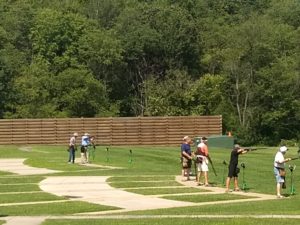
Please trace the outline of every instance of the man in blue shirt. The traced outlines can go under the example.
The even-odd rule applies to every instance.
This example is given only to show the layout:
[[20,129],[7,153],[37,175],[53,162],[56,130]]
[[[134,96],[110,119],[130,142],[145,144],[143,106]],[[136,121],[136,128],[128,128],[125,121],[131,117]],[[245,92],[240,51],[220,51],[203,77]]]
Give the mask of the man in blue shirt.
[[182,168],[182,181],[186,180],[184,179],[185,175],[187,176],[187,180],[190,180],[190,173],[192,162],[192,153],[190,145],[192,142],[190,137],[186,136],[183,138],[183,142],[181,146],[181,150]]

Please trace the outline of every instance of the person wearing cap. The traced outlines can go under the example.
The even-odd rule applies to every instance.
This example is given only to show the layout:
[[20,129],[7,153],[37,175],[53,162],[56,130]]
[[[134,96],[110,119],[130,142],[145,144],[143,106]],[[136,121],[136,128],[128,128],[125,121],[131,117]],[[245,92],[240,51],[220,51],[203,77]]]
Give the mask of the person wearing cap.
[[208,158],[207,158],[209,155],[207,141],[208,143],[208,139],[206,137],[202,137],[200,143],[197,145],[197,149],[195,153],[196,154],[198,163],[197,164],[197,172],[198,170],[197,177],[198,185],[203,185],[203,183],[200,182],[200,179],[203,174],[204,177],[204,183],[205,186],[209,186],[208,177],[208,170],[209,172],[208,165]]
[[184,180],[185,175],[187,176],[186,180],[187,180],[190,180],[190,173],[192,162],[192,153],[190,144],[192,143],[191,138],[187,136],[186,135],[183,139],[183,142],[181,146],[181,150],[182,168],[182,181],[184,181],[185,179]]
[[81,163],[84,164],[89,162],[88,159],[88,146],[90,143],[90,137],[89,133],[84,133],[84,136],[83,134],[81,141],[82,139],[81,144]]
[[228,176],[226,180],[226,192],[229,192],[230,182],[233,177],[234,179],[234,191],[238,191],[240,190],[238,184],[238,175],[239,171],[238,166],[238,159],[240,154],[244,154],[248,152],[248,151],[240,147],[240,145],[236,144],[235,144],[233,149],[231,152],[230,160],[228,168],[229,169]]
[[69,164],[72,163],[74,164],[75,160],[76,143],[76,139],[78,135],[78,134],[76,131],[70,139],[69,144],[69,150],[68,148],[69,154],[69,158],[68,162]]
[[291,160],[291,158],[289,158],[285,159],[284,156],[288,149],[286,146],[281,146],[275,156],[274,163],[274,173],[276,180],[276,189],[277,197],[279,198],[283,198],[283,196],[281,194],[281,190],[284,186],[285,180],[285,162],[287,162]]

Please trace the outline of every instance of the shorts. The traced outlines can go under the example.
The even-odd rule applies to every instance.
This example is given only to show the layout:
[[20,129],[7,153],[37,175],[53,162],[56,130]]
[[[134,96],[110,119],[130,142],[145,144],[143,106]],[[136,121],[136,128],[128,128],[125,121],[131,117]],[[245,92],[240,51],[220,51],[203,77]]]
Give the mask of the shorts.
[[203,157],[203,158],[202,162],[197,164],[198,165],[197,167],[197,171],[200,172],[207,172],[209,171],[208,166],[208,162],[206,158],[207,157]]
[[275,166],[274,169],[274,173],[276,180],[277,183],[284,183],[285,181],[283,177],[281,176],[280,176],[279,172],[279,168],[278,170]]
[[182,157],[182,167],[183,169],[187,169],[191,168],[192,162],[192,160],[191,159],[187,159],[184,157]]
[[228,170],[229,168],[228,177],[230,178],[234,177],[238,177],[239,170],[237,166],[237,164],[232,164],[234,165],[229,165]]
[[87,146],[81,146],[81,153],[86,153],[87,151]]

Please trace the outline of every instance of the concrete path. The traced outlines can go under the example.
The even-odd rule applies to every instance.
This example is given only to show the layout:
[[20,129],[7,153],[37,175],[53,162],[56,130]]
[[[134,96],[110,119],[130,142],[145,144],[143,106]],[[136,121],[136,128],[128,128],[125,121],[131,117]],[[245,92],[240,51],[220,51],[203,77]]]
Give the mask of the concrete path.
[[112,187],[106,183],[108,177],[100,176],[74,176],[70,177],[50,177],[40,182],[40,187],[43,191],[51,193],[60,196],[65,196],[79,200],[97,204],[112,206],[132,211],[133,210],[144,210],[175,207],[192,206],[196,203],[178,201],[163,199],[157,197],[151,196],[147,196],[128,192],[118,189]]
[[[111,213],[123,213],[135,210],[145,210],[165,208],[189,206],[195,206],[217,204],[224,204],[238,202],[261,201],[265,200],[276,199],[276,195],[271,195],[247,192],[235,192],[229,193],[251,197],[246,199],[229,200],[213,202],[203,202],[197,203],[177,201],[158,198],[162,195],[147,196],[131,193],[124,190],[111,187],[106,181],[108,176],[65,176],[63,177],[49,177],[39,183],[40,187],[43,191],[60,196],[66,196],[71,200],[62,200],[64,201],[77,200],[86,201],[91,203],[118,207],[120,210],[114,210],[97,212],[85,213],[67,216],[40,216],[26,217],[22,216],[10,217],[0,217],[0,220],[7,220],[6,225],[36,225],[40,224],[46,219],[103,219],[107,218],[120,219],[164,218],[250,218],[287,218],[300,219],[300,215],[255,215],[251,216],[247,215],[197,215],[193,216],[189,215],[162,215],[152,216],[142,215],[138,216],[122,215],[104,215]],[[22,175],[44,174],[62,172],[58,171],[41,168],[34,168],[23,164],[26,159],[0,159],[0,170],[6,171]],[[195,181],[191,181],[181,182],[181,176],[178,176],[174,179],[179,183],[189,187],[199,188],[211,192],[204,192],[198,194],[218,194],[225,193],[225,189],[218,187],[209,187],[197,186]],[[93,164],[87,164],[84,166],[94,166]],[[17,204],[28,204],[30,203],[14,203]],[[31,204],[37,204],[37,202],[32,202]],[[95,165],[98,167],[103,167],[100,165]],[[112,167],[107,169],[117,169]]]
[[24,162],[27,159],[0,159],[0,170],[18,174],[21,175],[32,175],[45,174],[61,172],[63,171],[59,171],[42,168],[37,168],[25,165]]
[[239,218],[267,219],[295,219],[300,220],[300,215],[106,215],[86,216],[82,216],[76,215],[78,216],[43,216],[45,217],[40,216],[26,217],[22,216],[16,217],[7,217],[4,219],[8,222],[4,224],[7,225],[39,225],[47,219],[67,220],[90,219],[105,219],[124,220],[131,219],[135,220],[146,219],[157,219],[170,218],[177,219],[175,218],[182,219],[187,218],[192,219],[190,218],[203,219],[235,219]]
[[[182,181],[182,176],[176,176],[176,178],[175,178],[177,182],[182,184],[186,186],[202,189],[203,190],[210,191],[209,195],[210,194],[224,194],[226,189],[221,187],[213,187],[197,186],[197,184],[195,181],[195,180],[186,181]],[[269,200],[276,199],[276,196],[274,195],[265,194],[250,192],[238,191],[234,191],[236,192],[231,192],[227,194],[233,194],[245,196],[251,198],[257,198],[257,200]],[[244,200],[251,201],[251,199],[242,199]],[[204,192],[204,194],[208,194],[208,192]]]

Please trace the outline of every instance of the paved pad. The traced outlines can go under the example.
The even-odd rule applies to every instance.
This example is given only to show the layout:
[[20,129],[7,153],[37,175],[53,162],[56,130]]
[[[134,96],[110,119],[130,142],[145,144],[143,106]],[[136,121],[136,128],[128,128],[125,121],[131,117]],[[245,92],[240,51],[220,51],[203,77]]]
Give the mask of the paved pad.
[[18,174],[21,175],[32,175],[45,174],[61,172],[61,171],[52,170],[43,168],[37,168],[25,165],[24,162],[27,159],[0,159],[0,170]]
[[121,208],[127,210],[144,210],[175,207],[192,206],[196,203],[178,201],[163,199],[156,197],[146,196],[128,192],[118,189],[112,187],[107,184],[106,181],[108,177],[106,176],[74,176],[72,177],[50,177],[40,182],[40,187],[43,191],[51,193],[60,196],[65,196],[79,200],[86,201],[92,203],[116,207]]

